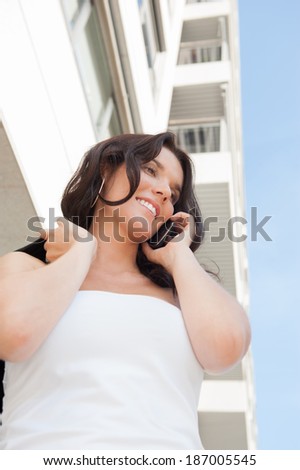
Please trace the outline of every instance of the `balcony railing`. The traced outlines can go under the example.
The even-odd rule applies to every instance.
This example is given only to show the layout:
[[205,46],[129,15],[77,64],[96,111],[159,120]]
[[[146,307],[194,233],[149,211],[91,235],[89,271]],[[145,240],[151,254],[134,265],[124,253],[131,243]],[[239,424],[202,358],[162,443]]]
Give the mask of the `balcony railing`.
[[169,129],[177,135],[178,145],[184,149],[189,153],[220,152],[220,122],[211,122],[206,124],[188,124],[177,126],[172,127]]
[[178,65],[218,61],[222,60],[222,44],[220,40],[213,40],[211,41],[202,41],[181,43],[178,61]]

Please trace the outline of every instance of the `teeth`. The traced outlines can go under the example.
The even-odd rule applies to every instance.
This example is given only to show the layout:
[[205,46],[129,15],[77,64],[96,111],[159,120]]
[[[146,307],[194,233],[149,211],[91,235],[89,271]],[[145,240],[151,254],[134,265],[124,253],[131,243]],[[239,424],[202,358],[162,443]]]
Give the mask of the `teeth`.
[[156,215],[156,210],[152,204],[142,199],[137,199],[140,204],[145,206],[152,212],[155,217]]

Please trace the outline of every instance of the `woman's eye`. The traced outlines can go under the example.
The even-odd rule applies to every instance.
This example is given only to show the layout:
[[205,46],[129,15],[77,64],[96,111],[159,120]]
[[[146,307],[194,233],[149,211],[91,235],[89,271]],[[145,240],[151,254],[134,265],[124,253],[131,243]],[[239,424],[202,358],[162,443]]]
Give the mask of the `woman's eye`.
[[156,170],[154,168],[150,167],[145,167],[145,170],[150,174],[154,176],[156,174]]

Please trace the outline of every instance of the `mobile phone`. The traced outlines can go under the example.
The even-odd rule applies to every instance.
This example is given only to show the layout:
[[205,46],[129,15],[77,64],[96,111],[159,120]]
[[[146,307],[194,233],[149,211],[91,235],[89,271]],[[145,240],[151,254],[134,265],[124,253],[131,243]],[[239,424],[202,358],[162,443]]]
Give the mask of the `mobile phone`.
[[173,238],[181,232],[182,230],[176,222],[169,220],[167,220],[160,228],[148,241],[149,244],[152,249],[155,249],[160,248],[164,246]]

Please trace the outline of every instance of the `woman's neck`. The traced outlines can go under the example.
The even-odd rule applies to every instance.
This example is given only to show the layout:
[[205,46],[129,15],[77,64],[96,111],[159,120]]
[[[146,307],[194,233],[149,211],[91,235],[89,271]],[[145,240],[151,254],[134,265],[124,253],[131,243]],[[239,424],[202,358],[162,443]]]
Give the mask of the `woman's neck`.
[[113,223],[106,223],[105,229],[96,221],[94,220],[89,230],[98,241],[98,247],[96,256],[93,262],[93,267],[117,275],[125,272],[134,274],[135,273],[140,273],[139,269],[136,262],[138,247],[138,243],[135,243],[119,233],[116,233],[116,227],[113,226]]

